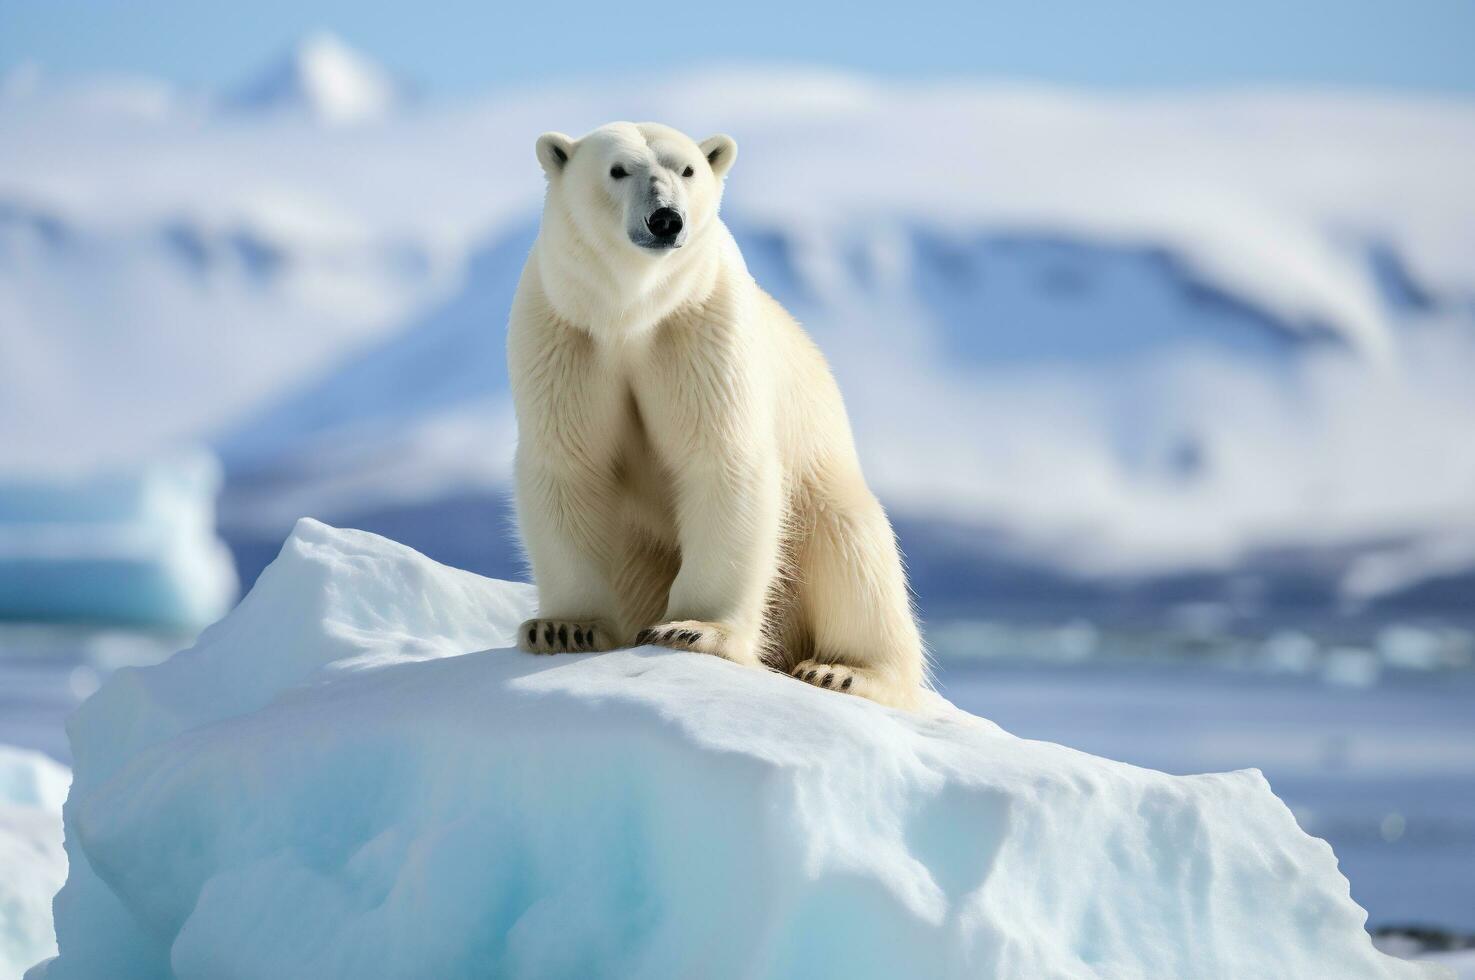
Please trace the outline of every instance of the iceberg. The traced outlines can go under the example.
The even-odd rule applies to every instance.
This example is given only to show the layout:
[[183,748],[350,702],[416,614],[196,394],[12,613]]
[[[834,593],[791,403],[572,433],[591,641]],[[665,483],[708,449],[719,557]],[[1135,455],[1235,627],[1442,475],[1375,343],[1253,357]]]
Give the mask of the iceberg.
[[12,980],[37,961],[57,952],[52,927],[51,901],[66,876],[67,865],[62,843],[61,812],[70,776],[66,768],[37,752],[0,745],[0,980]]
[[588,656],[535,657],[510,649],[517,624],[535,608],[532,588],[447,568],[387,539],[303,520],[243,601],[188,650],[156,666],[118,670],[71,722],[75,773],[64,816],[71,873],[55,904],[59,956],[33,968],[28,980],[347,977],[994,977],[1399,978],[1443,975],[1436,966],[1399,961],[1375,950],[1329,845],[1305,834],[1256,770],[1179,778],[1012,736],[933,697],[923,712],[905,713],[704,656],[645,648]]
[[207,452],[187,452],[149,462],[83,475],[0,474],[0,619],[103,621],[196,631],[222,616],[236,597],[238,585],[232,558],[215,533],[215,506],[222,480],[219,462]]

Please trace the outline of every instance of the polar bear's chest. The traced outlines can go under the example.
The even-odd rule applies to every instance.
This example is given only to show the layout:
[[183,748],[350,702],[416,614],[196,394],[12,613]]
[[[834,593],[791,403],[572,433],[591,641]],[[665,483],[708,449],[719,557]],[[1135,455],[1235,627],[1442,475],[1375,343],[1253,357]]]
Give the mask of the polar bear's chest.
[[674,487],[674,469],[661,455],[650,434],[640,402],[633,389],[628,389],[619,420],[618,448],[614,461],[616,486],[623,499],[624,509],[632,522],[660,540],[674,541],[676,530]]

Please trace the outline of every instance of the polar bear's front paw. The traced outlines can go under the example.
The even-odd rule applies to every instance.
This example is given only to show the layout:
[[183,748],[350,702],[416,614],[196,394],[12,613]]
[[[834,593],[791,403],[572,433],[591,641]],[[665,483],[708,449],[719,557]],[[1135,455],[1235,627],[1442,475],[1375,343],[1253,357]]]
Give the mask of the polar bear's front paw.
[[679,650],[705,653],[724,657],[728,656],[728,639],[726,631],[718,624],[702,621],[688,620],[664,623],[641,631],[636,638],[636,645],[657,645]]
[[869,676],[865,670],[840,664],[826,663],[814,660],[806,660],[797,665],[791,672],[792,676],[814,686],[869,697],[868,684]]
[[519,630],[519,648],[527,652],[545,654],[606,651],[614,648],[613,640],[608,630],[599,622],[547,619],[533,619],[523,623]]

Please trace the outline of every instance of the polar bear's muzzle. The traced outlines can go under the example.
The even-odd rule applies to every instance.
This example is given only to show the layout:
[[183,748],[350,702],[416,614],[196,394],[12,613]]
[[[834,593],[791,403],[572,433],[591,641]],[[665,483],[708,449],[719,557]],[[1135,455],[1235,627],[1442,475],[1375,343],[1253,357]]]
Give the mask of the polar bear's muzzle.
[[660,240],[669,240],[673,242],[679,237],[684,225],[684,219],[680,212],[674,208],[668,207],[661,207],[652,212],[646,219],[646,226],[651,235]]
[[686,224],[685,216],[679,209],[669,206],[660,206],[651,211],[644,219],[642,228],[634,231],[630,236],[634,244],[647,249],[658,250],[678,248],[684,244]]

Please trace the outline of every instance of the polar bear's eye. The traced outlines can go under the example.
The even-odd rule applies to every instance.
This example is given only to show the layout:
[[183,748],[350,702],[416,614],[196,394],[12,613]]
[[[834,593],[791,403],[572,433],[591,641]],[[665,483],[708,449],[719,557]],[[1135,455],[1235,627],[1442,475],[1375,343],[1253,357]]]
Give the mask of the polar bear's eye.
[[628,172],[622,166],[617,164],[610,169],[610,176],[615,179],[621,179],[628,176]]
[[694,170],[692,166],[688,166],[682,171],[682,176],[686,178],[691,178],[694,174]]

